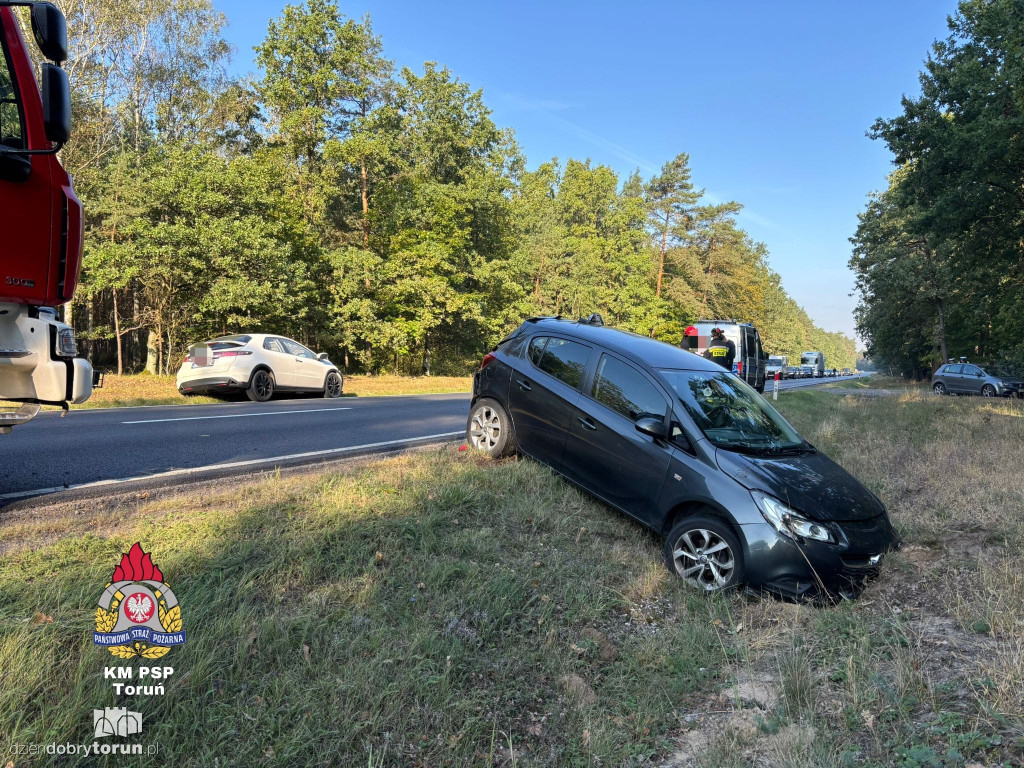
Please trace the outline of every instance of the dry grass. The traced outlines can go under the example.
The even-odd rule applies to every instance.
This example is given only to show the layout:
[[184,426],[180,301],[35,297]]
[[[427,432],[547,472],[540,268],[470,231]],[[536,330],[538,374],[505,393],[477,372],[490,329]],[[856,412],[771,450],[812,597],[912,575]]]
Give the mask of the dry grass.
[[1024,402],[938,397],[911,386],[896,397],[860,397],[817,391],[785,392],[778,404],[804,435],[881,495],[906,543],[858,601],[824,608],[737,595],[722,600],[689,593],[662,568],[658,540],[528,461],[487,462],[451,451],[378,461],[321,476],[279,479],[80,514],[0,516],[0,667],[14,671],[0,688],[0,730],[27,740],[80,740],[90,707],[114,703],[97,672],[103,662],[87,639],[90,610],[113,557],[138,537],[151,548],[184,602],[196,639],[173,654],[183,677],[165,699],[143,701],[148,741],[160,741],[173,759],[187,743],[192,764],[584,766],[898,766],[1019,765],[1024,749],[1024,469]]
[[[103,388],[95,390],[87,403],[72,408],[95,408],[149,405],[203,404],[223,402],[214,398],[202,396],[183,397],[177,391],[174,376],[128,375],[120,376],[110,374],[105,376]],[[381,376],[349,376],[344,378],[344,395],[361,397],[391,395],[406,395],[463,392],[469,392],[472,387],[472,377],[409,377],[385,375]]]

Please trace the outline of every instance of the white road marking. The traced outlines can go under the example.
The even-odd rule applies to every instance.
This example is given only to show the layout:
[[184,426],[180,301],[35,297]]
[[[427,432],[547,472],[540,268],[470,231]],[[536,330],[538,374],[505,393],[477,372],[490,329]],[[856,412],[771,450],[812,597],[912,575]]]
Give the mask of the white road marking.
[[120,422],[123,424],[139,424],[169,422],[198,420],[219,419],[248,417],[282,415],[287,415],[301,413],[351,410],[351,407],[337,407],[333,408],[311,409],[234,414],[210,416],[182,417],[128,421]]
[[155,474],[97,481],[86,483],[38,489],[4,494],[0,495],[0,499],[13,499],[36,495],[66,491],[84,489],[193,474],[216,470],[235,469],[298,459],[341,454],[360,450],[412,443],[419,441],[452,437],[465,434],[464,429],[456,432],[434,434],[325,450],[286,455],[262,459],[249,460],[173,470]]

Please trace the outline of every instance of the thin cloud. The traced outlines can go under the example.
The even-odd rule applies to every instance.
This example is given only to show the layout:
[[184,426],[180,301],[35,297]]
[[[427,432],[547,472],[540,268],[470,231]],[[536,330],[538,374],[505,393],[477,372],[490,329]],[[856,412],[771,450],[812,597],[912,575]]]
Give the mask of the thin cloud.
[[654,162],[607,138],[563,116],[559,113],[583,107],[582,104],[551,99],[527,98],[517,94],[499,91],[496,95],[512,107],[520,110],[541,113],[566,132],[643,171],[653,174],[658,172],[659,168]]

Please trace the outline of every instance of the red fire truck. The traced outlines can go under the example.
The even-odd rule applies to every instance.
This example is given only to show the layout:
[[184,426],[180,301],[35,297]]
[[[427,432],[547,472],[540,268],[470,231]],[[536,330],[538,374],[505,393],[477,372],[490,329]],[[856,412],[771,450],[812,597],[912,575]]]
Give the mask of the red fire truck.
[[[33,418],[44,404],[63,406],[86,401],[92,392],[93,373],[89,362],[78,357],[73,329],[58,319],[56,307],[71,301],[77,284],[82,254],[82,207],[74,193],[71,180],[56,156],[70,135],[71,125],[69,81],[60,65],[67,59],[67,34],[65,16],[52,3],[27,0],[0,0],[0,225],[0,400],[15,403],[0,410],[0,434]],[[32,34],[45,62],[39,67],[39,84],[14,9],[15,5],[28,7]]]

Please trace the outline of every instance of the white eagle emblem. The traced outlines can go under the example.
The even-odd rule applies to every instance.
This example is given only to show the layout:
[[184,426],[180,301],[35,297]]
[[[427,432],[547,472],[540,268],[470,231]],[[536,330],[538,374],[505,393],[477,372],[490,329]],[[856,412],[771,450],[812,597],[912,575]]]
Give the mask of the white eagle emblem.
[[126,603],[126,609],[133,621],[137,623],[142,623],[148,620],[152,614],[153,604],[150,598],[145,595],[137,594],[129,597]]

